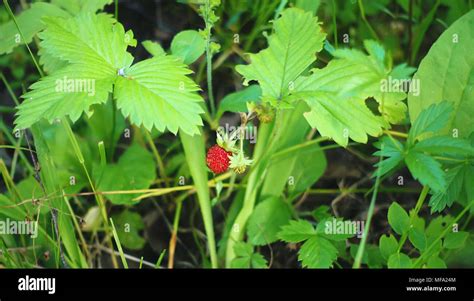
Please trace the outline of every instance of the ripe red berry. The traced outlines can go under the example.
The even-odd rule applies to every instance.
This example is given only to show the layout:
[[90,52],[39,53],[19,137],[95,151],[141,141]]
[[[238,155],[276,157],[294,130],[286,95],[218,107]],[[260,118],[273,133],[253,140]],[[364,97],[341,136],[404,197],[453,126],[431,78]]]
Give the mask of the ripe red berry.
[[230,162],[230,157],[233,153],[227,151],[218,145],[216,144],[209,149],[207,153],[206,159],[207,165],[211,170],[213,172],[216,174],[220,174],[225,172],[229,168]]

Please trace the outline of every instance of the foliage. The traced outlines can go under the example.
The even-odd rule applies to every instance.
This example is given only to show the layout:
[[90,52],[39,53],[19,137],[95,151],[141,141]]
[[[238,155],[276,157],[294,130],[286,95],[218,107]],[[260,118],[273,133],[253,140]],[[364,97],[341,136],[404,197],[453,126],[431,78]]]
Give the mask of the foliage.
[[[110,92],[117,101],[117,107],[136,125],[143,125],[149,130],[154,127],[161,131],[167,129],[176,134],[179,128],[190,135],[198,132],[197,126],[203,124],[199,115],[202,111],[198,103],[203,100],[194,92],[199,89],[193,81],[186,77],[191,71],[173,56],[160,56],[137,63],[132,66],[133,57],[126,51],[127,47],[137,45],[131,32],[125,33],[123,26],[108,15],[93,15],[81,12],[77,17],[66,19],[49,17],[45,19],[46,29],[39,35],[45,54],[67,64],[30,87],[31,91],[22,96],[25,100],[19,108],[16,124],[18,129],[25,129],[44,117],[50,122],[67,115],[75,122],[84,111],[89,113],[90,105],[107,102]],[[83,88],[77,93],[70,93],[78,89],[78,82],[83,85],[94,85],[94,91]]]
[[[99,0],[52,0],[29,3],[4,0],[5,5],[0,8],[0,79],[5,86],[0,111],[0,172],[2,179],[0,202],[0,219],[38,221],[38,238],[22,235],[0,236],[0,265],[9,268],[57,268],[120,267],[114,252],[117,247],[124,267],[145,265],[174,267],[247,268],[297,267],[308,268],[440,268],[472,266],[474,195],[474,127],[473,76],[474,12],[468,0],[455,5],[449,1],[341,1],[276,0],[252,1],[189,0],[146,2]],[[224,166],[218,170],[206,164],[206,154],[217,143]],[[150,23],[156,11],[166,11],[170,15]]]

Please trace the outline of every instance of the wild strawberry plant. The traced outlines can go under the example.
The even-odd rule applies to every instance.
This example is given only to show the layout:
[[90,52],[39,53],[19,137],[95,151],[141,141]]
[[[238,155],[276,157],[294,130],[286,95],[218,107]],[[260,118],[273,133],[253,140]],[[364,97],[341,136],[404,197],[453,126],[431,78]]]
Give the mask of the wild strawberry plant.
[[[111,266],[120,267],[119,259],[101,252],[119,250],[121,266],[128,267],[134,254],[157,257],[144,260],[150,265],[244,268],[292,267],[317,268],[343,267],[398,268],[449,267],[456,254],[461,254],[472,245],[471,218],[474,196],[474,117],[472,58],[474,12],[470,11],[446,21],[450,26],[438,37],[417,67],[422,39],[432,13],[422,20],[422,6],[415,10],[415,39],[408,42],[408,49],[394,49],[367,20],[365,13],[375,17],[379,7],[359,1],[357,9],[340,2],[338,8],[349,19],[336,21],[336,7],[314,1],[238,1],[194,0],[169,6],[193,8],[198,21],[194,29],[184,28],[163,44],[157,36],[140,42],[141,35],[119,22],[118,2],[85,0],[37,2],[15,16],[7,0],[4,9],[10,20],[1,26],[0,54],[30,53],[29,64],[38,75],[10,84],[2,71],[2,81],[16,106],[7,110],[0,127],[7,141],[1,150],[0,170],[4,181],[0,203],[0,218],[21,221],[27,219],[38,223],[38,237],[2,236],[0,264],[10,267],[96,267],[101,259],[109,257]],[[364,22],[356,26],[363,34],[350,43],[338,36],[338,26],[347,30],[354,8]],[[8,252],[13,247],[41,246],[23,254]],[[359,201],[354,215],[344,209],[352,197]],[[397,5],[411,14],[404,5],[392,0],[386,11]],[[33,82],[22,92],[21,84]],[[347,156],[361,163],[347,163]]]

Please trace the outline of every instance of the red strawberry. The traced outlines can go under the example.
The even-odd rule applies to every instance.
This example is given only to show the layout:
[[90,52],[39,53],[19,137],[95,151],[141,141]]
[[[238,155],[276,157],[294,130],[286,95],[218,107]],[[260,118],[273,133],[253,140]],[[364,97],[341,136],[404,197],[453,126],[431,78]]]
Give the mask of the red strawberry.
[[232,152],[228,152],[223,148],[216,144],[209,149],[206,157],[207,165],[211,170],[213,172],[216,174],[220,174],[225,172],[229,168],[230,162],[230,158],[228,157],[232,155]]

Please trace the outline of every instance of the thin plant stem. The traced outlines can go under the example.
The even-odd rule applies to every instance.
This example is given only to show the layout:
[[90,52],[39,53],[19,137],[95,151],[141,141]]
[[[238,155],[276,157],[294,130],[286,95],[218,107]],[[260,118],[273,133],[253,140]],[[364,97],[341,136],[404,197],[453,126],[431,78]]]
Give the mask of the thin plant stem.
[[[376,199],[377,197],[379,186],[380,186],[381,178],[380,168],[377,168],[377,174],[373,192],[372,195],[371,200],[368,211],[367,216],[366,224],[364,226],[364,231],[358,248],[353,266],[353,268],[360,268],[363,256],[365,251],[365,247],[369,233],[371,223],[374,212]],[[382,156],[380,156],[379,162],[383,161],[382,160]]]
[[[6,87],[8,92],[13,100],[17,106],[20,104],[18,99],[14,93],[12,89],[2,72],[0,72],[0,77]],[[10,132],[1,120],[0,123],[0,128],[5,134],[7,138],[13,146],[14,143],[15,145],[15,140]],[[33,167],[27,159],[23,152],[20,152],[19,155],[22,160],[30,173],[34,173]],[[28,151],[28,149],[24,148],[20,149]]]
[[90,266],[91,264],[91,255],[88,248],[87,244],[81,230],[81,228],[76,218],[76,217],[67,197],[64,196],[64,200],[68,208],[72,220],[77,232],[83,249],[86,255],[87,261]]
[[112,97],[111,102],[112,100],[112,126],[111,130],[109,146],[110,160],[113,161],[115,150],[114,143],[115,139],[116,125],[116,113],[117,109],[116,100]]
[[170,241],[169,242],[169,253],[168,264],[168,268],[171,269],[174,267],[174,259],[176,247],[178,230],[179,228],[179,223],[182,209],[183,201],[188,195],[189,194],[185,193],[177,200],[177,205],[173,222],[173,229]]
[[461,218],[469,211],[472,205],[474,205],[474,200],[471,200],[470,205],[466,206],[458,215],[453,221],[450,225],[447,226],[444,230],[428,247],[420,256],[414,263],[413,266],[415,268],[419,267],[427,255],[431,255],[432,253],[431,252],[433,248],[435,248],[439,241],[450,231],[452,231],[452,225],[458,223]]
[[41,77],[45,76],[37,61],[30,48],[26,42],[26,40],[20,28],[8,2],[8,0],[3,0],[4,4],[6,7],[7,11],[12,18],[15,25],[32,59]]
[[[128,269],[128,264],[123,251],[120,240],[117,233],[116,229],[113,222],[112,218],[110,218],[110,223],[112,228],[112,232],[119,252],[122,263],[124,267],[124,268]],[[112,258],[115,258],[115,254],[114,255],[113,253]]]
[[211,9],[210,4],[210,0],[205,0],[205,12],[204,16],[206,27],[207,36],[206,39],[206,55],[207,77],[208,95],[210,104],[211,120],[215,115],[215,102],[213,93],[212,80],[212,63],[211,40],[211,31],[212,27],[209,20],[209,16]]
[[386,133],[386,134],[402,138],[408,138],[408,134],[396,131],[390,130],[385,130],[384,133]]
[[160,177],[164,180],[165,184],[168,185],[167,175],[166,172],[165,168],[164,163],[157,149],[149,132],[145,130],[145,140],[146,138],[148,144],[154,155],[156,161],[158,165]]
[[[62,121],[63,126],[65,130],[72,145],[75,154],[79,162],[82,167],[87,178],[90,186],[94,193],[94,195],[99,207],[105,224],[106,230],[110,230],[110,226],[108,222],[107,213],[105,206],[105,201],[102,195],[96,193],[95,186],[85,164],[85,160],[84,158],[78,142],[69,124],[68,120],[64,118]],[[114,266],[118,268],[118,264],[116,260],[115,256],[111,256]],[[112,247],[112,243],[111,239],[108,240],[110,247]]]
[[[410,216],[410,225],[413,225],[415,217],[417,216],[427,196],[429,191],[429,187],[428,186],[424,186],[420,194],[414,209]],[[400,240],[397,251],[399,253],[403,247],[405,243],[408,236],[408,232],[404,232]]]
[[18,107],[20,104],[19,100],[18,99],[14,93],[11,87],[7,81],[3,73],[3,72],[0,71],[0,77],[5,85],[7,89],[7,91],[10,95],[13,100]]
[[378,41],[380,40],[377,34],[368,21],[366,17],[364,6],[362,2],[362,0],[358,0],[358,3],[360,11],[361,17],[364,22],[368,28],[372,36]]

